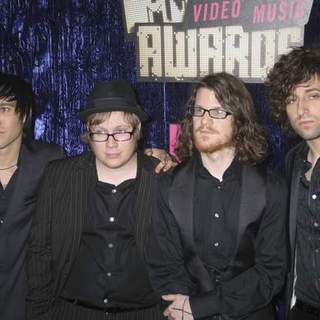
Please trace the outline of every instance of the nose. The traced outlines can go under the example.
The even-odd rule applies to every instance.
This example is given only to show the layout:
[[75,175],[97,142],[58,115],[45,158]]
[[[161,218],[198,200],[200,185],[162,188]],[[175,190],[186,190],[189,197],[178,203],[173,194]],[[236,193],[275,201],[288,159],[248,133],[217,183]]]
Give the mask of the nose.
[[213,120],[214,119],[209,116],[209,112],[205,112],[203,116],[201,118],[201,124],[204,124],[211,123]]
[[106,143],[107,146],[112,147],[117,146],[117,142],[114,138],[113,136],[109,135],[108,138],[105,143]]
[[303,99],[299,99],[297,102],[297,114],[300,118],[302,116],[307,112],[308,112],[307,104],[306,103]]

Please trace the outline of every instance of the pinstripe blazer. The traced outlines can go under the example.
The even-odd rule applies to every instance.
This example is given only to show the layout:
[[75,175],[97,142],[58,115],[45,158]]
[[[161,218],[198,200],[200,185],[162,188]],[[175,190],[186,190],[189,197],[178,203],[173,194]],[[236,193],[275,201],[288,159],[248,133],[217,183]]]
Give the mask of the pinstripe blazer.
[[[50,319],[50,307],[61,291],[71,270],[71,266],[76,256],[80,243],[90,190],[95,186],[97,179],[95,157],[90,151],[80,156],[67,160],[55,161],[48,166],[43,179],[32,228],[27,259],[27,275],[29,290],[27,302],[27,319]],[[153,181],[153,171],[155,160],[138,153],[138,182],[144,176],[149,176]],[[137,196],[139,200],[139,194],[144,193],[146,188],[140,188]],[[147,197],[141,198],[143,202]]]
[[46,165],[52,160],[64,157],[63,149],[61,147],[30,139],[24,139],[21,148],[19,158],[19,168],[16,174],[16,179],[14,189],[8,204],[7,210],[2,218],[5,222],[1,224],[0,269],[0,320],[12,320],[25,319],[25,300],[27,292],[25,274],[25,257],[27,241],[29,234],[38,191],[40,182],[42,176]]

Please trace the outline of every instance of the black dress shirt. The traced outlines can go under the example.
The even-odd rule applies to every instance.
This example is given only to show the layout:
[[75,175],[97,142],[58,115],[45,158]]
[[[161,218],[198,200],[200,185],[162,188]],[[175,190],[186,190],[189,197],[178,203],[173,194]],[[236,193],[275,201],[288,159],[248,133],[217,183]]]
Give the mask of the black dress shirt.
[[[0,183],[0,275],[0,279],[4,279],[8,280],[8,275],[6,274],[7,268],[6,266],[8,262],[7,257],[4,253],[8,250],[4,236],[6,234],[2,232],[3,228],[10,229],[10,219],[6,216],[8,206],[16,185],[16,179],[18,168],[13,174],[7,185],[5,189]],[[1,280],[0,282],[0,287],[4,286]],[[24,259],[24,257],[20,256],[22,257],[17,259]],[[22,260],[16,262],[19,264]]]
[[209,270],[223,271],[227,267],[233,252],[237,234],[238,211],[240,198],[240,187],[241,167],[238,161],[234,160],[224,174],[221,182],[210,174],[198,158],[199,170],[196,179],[195,198],[194,233],[195,243],[200,257]]
[[137,250],[134,233],[136,220],[135,214],[136,180],[132,178],[116,186],[98,181],[96,187],[92,192],[81,241],[80,249],[63,293],[63,297],[69,299],[77,299],[95,307],[106,310],[117,309],[130,309],[150,306],[159,302],[156,296],[152,291],[146,269],[143,261],[140,257]]
[[320,161],[318,160],[312,172],[311,181],[307,181],[305,174],[311,167],[311,164],[306,160],[307,156],[307,149],[298,161],[303,174],[300,179],[299,194],[297,222],[297,236],[296,259],[296,267],[297,277],[295,291],[297,298],[310,305],[320,308]]

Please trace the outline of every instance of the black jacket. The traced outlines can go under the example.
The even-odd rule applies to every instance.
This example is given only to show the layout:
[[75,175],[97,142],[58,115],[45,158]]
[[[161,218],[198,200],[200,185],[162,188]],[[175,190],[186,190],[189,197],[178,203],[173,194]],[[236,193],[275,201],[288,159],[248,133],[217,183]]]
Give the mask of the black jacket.
[[290,255],[289,260],[289,269],[286,286],[286,313],[288,314],[290,307],[291,303],[291,299],[293,294],[295,266],[296,233],[296,228],[298,208],[298,198],[300,178],[302,174],[299,164],[298,158],[301,158],[301,154],[305,152],[309,148],[305,142],[301,142],[296,146],[289,151],[286,157],[285,162],[285,168],[286,176],[290,192],[289,220],[288,226],[289,242],[289,251]]
[[[85,216],[87,212],[88,199],[90,191],[95,185],[97,181],[95,158],[91,151],[71,159],[53,162],[46,170],[37,205],[36,213],[32,228],[27,263],[27,273],[29,289],[27,304],[27,319],[49,319],[53,304],[60,295],[67,279],[79,248]],[[138,187],[136,208],[138,216],[139,214],[136,233],[140,236],[136,239],[138,248],[142,252],[145,230],[148,225],[152,192],[155,187],[154,166],[155,161],[141,154],[138,158]]]
[[0,260],[5,263],[0,262],[0,320],[25,320],[25,301],[27,293],[27,289],[25,267],[25,261],[27,242],[29,235],[38,192],[41,179],[46,165],[52,160],[64,157],[63,149],[55,145],[51,145],[43,142],[31,140],[25,140],[22,144],[19,157],[18,171],[15,182],[15,188],[8,204],[7,211],[4,218],[4,222],[0,226],[1,238],[0,240],[5,249],[0,251]]
[[[196,163],[193,159],[174,173],[173,178],[163,181],[158,204],[153,217],[153,231],[150,236],[155,235],[149,243],[147,258],[150,270],[151,280],[155,288],[163,294],[178,293],[190,295],[191,306],[195,319],[211,319],[213,315],[219,315],[224,319],[273,319],[274,313],[271,302],[274,297],[281,289],[284,282],[286,270],[286,234],[285,230],[287,193],[285,182],[273,174],[266,170],[248,166],[242,166],[240,209],[239,207],[239,224],[231,227],[238,231],[234,254],[231,258],[227,270],[213,279],[212,275],[204,265],[196,251],[193,235],[194,200],[196,169]],[[269,193],[273,193],[272,199],[277,199],[272,201]]]

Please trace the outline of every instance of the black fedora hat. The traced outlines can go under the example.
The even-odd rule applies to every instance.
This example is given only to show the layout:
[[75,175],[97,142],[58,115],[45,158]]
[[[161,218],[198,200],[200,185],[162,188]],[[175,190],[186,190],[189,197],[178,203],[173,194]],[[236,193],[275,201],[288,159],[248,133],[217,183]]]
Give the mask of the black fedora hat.
[[130,83],[125,80],[114,80],[110,81],[100,81],[96,83],[93,89],[88,98],[87,102],[86,107],[80,114],[80,119],[85,122],[90,114],[105,112],[120,111],[127,112],[136,114],[139,118],[141,122],[148,120],[148,116],[141,108],[137,101],[137,97],[134,90],[130,84]]

